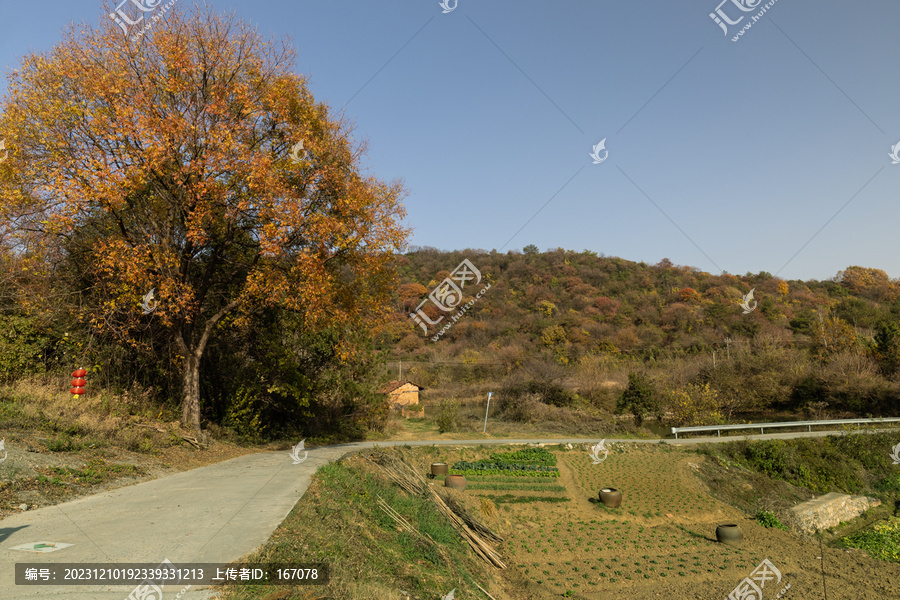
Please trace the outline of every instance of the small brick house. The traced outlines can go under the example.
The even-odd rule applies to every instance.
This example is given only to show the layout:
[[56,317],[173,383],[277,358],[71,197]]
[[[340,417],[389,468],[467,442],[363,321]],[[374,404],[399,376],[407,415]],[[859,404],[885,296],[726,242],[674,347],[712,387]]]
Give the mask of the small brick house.
[[424,417],[424,406],[417,411],[411,411],[406,408],[410,405],[420,405],[419,396],[419,392],[425,388],[409,381],[391,381],[379,391],[390,396],[391,409],[399,410],[404,417]]

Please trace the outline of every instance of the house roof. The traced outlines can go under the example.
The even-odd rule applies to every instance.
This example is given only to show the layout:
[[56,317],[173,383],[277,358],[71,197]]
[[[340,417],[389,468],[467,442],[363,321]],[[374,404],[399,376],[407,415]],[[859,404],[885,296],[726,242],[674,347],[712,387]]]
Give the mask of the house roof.
[[389,393],[406,384],[410,384],[416,386],[420,390],[426,389],[424,387],[407,380],[398,380],[394,381],[391,381],[379,390],[380,393]]

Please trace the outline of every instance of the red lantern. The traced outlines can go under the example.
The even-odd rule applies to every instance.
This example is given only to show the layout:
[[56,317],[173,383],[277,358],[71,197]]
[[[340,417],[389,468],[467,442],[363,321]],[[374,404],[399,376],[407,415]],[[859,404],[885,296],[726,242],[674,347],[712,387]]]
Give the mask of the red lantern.
[[85,388],[86,382],[83,378],[88,372],[82,368],[79,368],[72,373],[73,379],[71,383],[72,387],[69,392],[75,395],[81,395],[85,394]]

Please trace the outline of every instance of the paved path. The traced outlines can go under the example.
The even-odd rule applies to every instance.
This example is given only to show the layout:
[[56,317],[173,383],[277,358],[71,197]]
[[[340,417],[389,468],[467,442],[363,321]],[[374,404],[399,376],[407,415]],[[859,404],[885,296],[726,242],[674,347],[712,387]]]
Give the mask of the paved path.
[[[0,597],[4,600],[125,600],[135,586],[15,586],[14,563],[150,563],[156,565],[167,559],[175,563],[231,563],[264,544],[306,491],[317,468],[361,449],[392,446],[508,444],[519,443],[576,444],[595,443],[598,438],[516,440],[512,439],[401,441],[352,443],[312,449],[303,463],[294,465],[288,452],[250,454],[212,465],[57,505],[14,515],[0,521]],[[830,432],[804,432],[775,434],[666,440],[673,445],[753,439],[824,436]],[[165,599],[204,600],[216,597],[209,589],[191,589],[179,597],[181,586],[165,586]],[[69,543],[73,546],[49,553],[36,553],[10,549],[19,545],[45,541]],[[660,443],[659,439],[641,440],[606,440],[615,443]]]

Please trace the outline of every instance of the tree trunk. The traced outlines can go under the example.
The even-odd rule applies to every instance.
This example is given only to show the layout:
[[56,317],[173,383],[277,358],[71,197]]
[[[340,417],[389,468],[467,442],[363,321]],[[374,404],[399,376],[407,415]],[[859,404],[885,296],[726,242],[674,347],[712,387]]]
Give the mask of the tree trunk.
[[182,425],[191,428],[199,440],[202,436],[200,424],[200,362],[215,325],[226,314],[241,303],[242,299],[238,298],[228,304],[206,321],[202,334],[198,341],[194,342],[193,329],[186,336],[183,328],[175,338],[176,343],[183,356],[183,384]]
[[188,352],[183,362],[183,390],[182,425],[191,427],[195,434],[199,435],[201,430],[200,425],[200,395],[199,385],[201,349],[194,349]]

